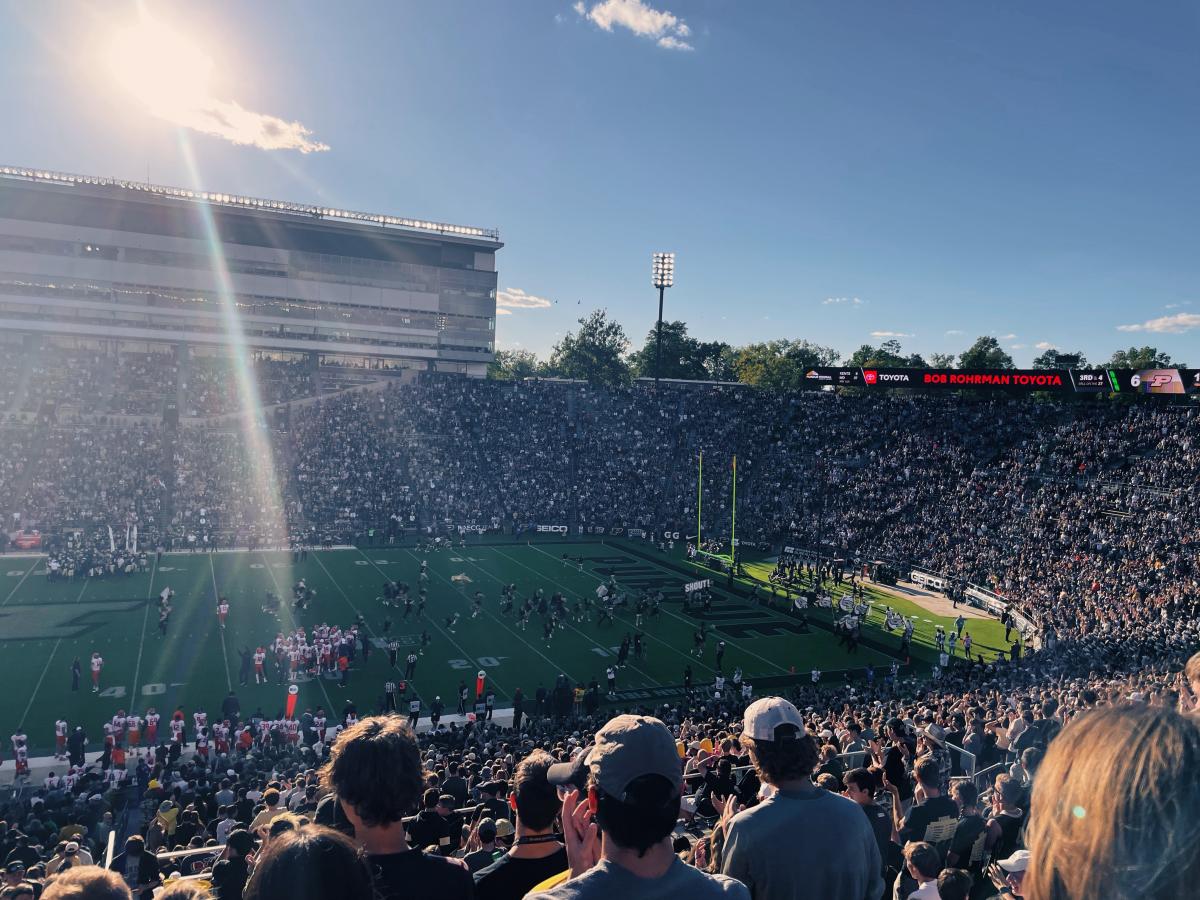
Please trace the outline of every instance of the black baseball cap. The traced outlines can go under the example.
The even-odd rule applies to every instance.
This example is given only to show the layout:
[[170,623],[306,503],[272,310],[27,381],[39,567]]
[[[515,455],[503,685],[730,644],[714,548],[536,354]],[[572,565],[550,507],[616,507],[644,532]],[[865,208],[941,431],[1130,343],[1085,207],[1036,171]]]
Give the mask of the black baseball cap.
[[573,788],[578,790],[581,794],[586,790],[589,773],[589,766],[586,760],[592,749],[590,745],[576,754],[572,760],[551,765],[547,770],[546,777],[549,784],[569,789]]

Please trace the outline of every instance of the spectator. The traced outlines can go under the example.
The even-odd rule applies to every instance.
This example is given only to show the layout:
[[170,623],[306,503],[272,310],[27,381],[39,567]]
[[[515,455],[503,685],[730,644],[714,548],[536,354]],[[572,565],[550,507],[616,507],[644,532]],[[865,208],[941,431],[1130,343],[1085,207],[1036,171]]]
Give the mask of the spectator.
[[1200,820],[1195,813],[1200,804],[1200,728],[1194,718],[1181,716],[1172,710],[1137,706],[1096,710],[1077,717],[1050,746],[1034,789],[1034,811],[1028,834],[1030,861],[1022,890],[1032,900],[1079,900],[1101,896],[1115,900],[1173,900],[1194,896],[1200,877]]
[[436,898],[442,900],[472,897],[473,884],[469,871],[460,861],[428,855],[420,848],[409,848],[403,818],[414,806],[421,789],[423,777],[420,753],[414,734],[399,718],[389,717],[364,718],[341,733],[321,774],[322,784],[336,795],[338,804],[353,830],[356,841],[368,854],[376,876],[375,890],[381,898]]
[[144,839],[139,835],[132,835],[126,839],[123,852],[115,856],[108,868],[122,877],[127,888],[134,896],[134,900],[150,900],[156,887],[161,883],[158,861],[155,855],[146,850]]
[[745,888],[729,877],[705,874],[683,863],[674,853],[671,836],[679,816],[683,785],[674,737],[660,720],[644,716],[621,715],[614,718],[596,733],[595,743],[585,759],[590,769],[586,802],[573,790],[565,797],[562,813],[573,878],[545,892],[528,896],[550,900],[587,900],[617,897],[633,899],[654,897],[725,898],[731,900],[748,896]]
[[52,877],[47,883],[42,893],[42,900],[130,900],[131,894],[126,884],[116,873],[94,866],[78,866]]
[[938,875],[941,869],[941,860],[938,852],[931,844],[921,841],[906,844],[903,852],[907,873],[917,886],[915,890],[901,894],[909,900],[939,900]]
[[237,829],[229,834],[219,861],[214,865],[212,873],[212,883],[218,894],[220,900],[242,900],[243,893],[250,870],[249,862],[254,849],[254,839],[250,832],[244,829]]
[[[273,839],[257,861],[244,891],[245,900],[370,900],[375,896],[371,866],[365,853],[348,838],[336,831],[322,826],[306,824],[296,828],[285,831]],[[426,896],[415,890],[411,896]]]
[[475,893],[477,900],[519,900],[530,890],[552,876],[567,869],[568,863],[565,846],[558,840],[554,830],[555,820],[561,806],[557,791],[550,779],[570,781],[573,767],[570,763],[556,764],[547,752],[535,750],[519,764],[513,778],[511,802],[516,812],[516,839],[512,848],[488,866],[475,873]]
[[761,781],[776,790],[771,798],[734,816],[727,829],[721,871],[740,880],[757,900],[813,895],[832,900],[877,900],[883,889],[881,856],[870,824],[849,799],[815,788],[810,777],[818,762],[818,748],[794,704],[775,696],[756,701],[745,710],[741,740]]

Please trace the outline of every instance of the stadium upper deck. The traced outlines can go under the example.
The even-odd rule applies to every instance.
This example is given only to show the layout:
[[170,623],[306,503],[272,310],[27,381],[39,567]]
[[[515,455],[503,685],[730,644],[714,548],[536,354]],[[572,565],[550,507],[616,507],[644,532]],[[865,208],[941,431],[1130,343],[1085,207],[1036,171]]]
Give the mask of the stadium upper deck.
[[260,199],[8,167],[0,169],[0,329],[13,340],[29,334],[53,335],[56,342],[91,350],[101,341],[122,346],[177,344],[220,346],[231,341],[224,304],[234,305],[246,345],[257,350],[314,354],[324,361],[361,367],[398,366],[483,376],[494,351],[496,251],[502,247],[497,231]]

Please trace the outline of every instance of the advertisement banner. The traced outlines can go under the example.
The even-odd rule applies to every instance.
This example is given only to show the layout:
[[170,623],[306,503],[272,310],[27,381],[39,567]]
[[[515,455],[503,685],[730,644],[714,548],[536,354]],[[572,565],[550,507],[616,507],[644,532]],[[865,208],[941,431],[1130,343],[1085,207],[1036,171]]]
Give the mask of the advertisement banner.
[[974,389],[1016,392],[1088,393],[1173,394],[1200,393],[1200,370],[1169,368],[1143,369],[988,369],[980,370],[917,368],[875,368],[815,367],[805,371],[804,384],[810,388],[858,387],[870,390],[897,388],[928,390],[951,390]]
[[941,577],[930,575],[917,571],[912,571],[910,577],[911,582],[918,585],[940,591],[944,591],[948,585],[947,581]]
[[566,534],[569,528],[565,525],[536,525],[535,528],[538,533],[543,533]]

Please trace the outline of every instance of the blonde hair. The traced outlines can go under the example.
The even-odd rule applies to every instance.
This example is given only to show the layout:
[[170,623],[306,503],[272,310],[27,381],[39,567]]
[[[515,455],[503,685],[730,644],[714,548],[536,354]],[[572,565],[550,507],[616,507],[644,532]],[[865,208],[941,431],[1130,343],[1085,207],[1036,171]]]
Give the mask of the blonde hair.
[[1169,709],[1140,706],[1097,709],[1078,716],[1051,742],[1034,787],[1031,819],[1026,837],[1032,858],[1022,886],[1026,900],[1180,900],[1193,897],[1200,880],[1200,776],[1200,724]]

